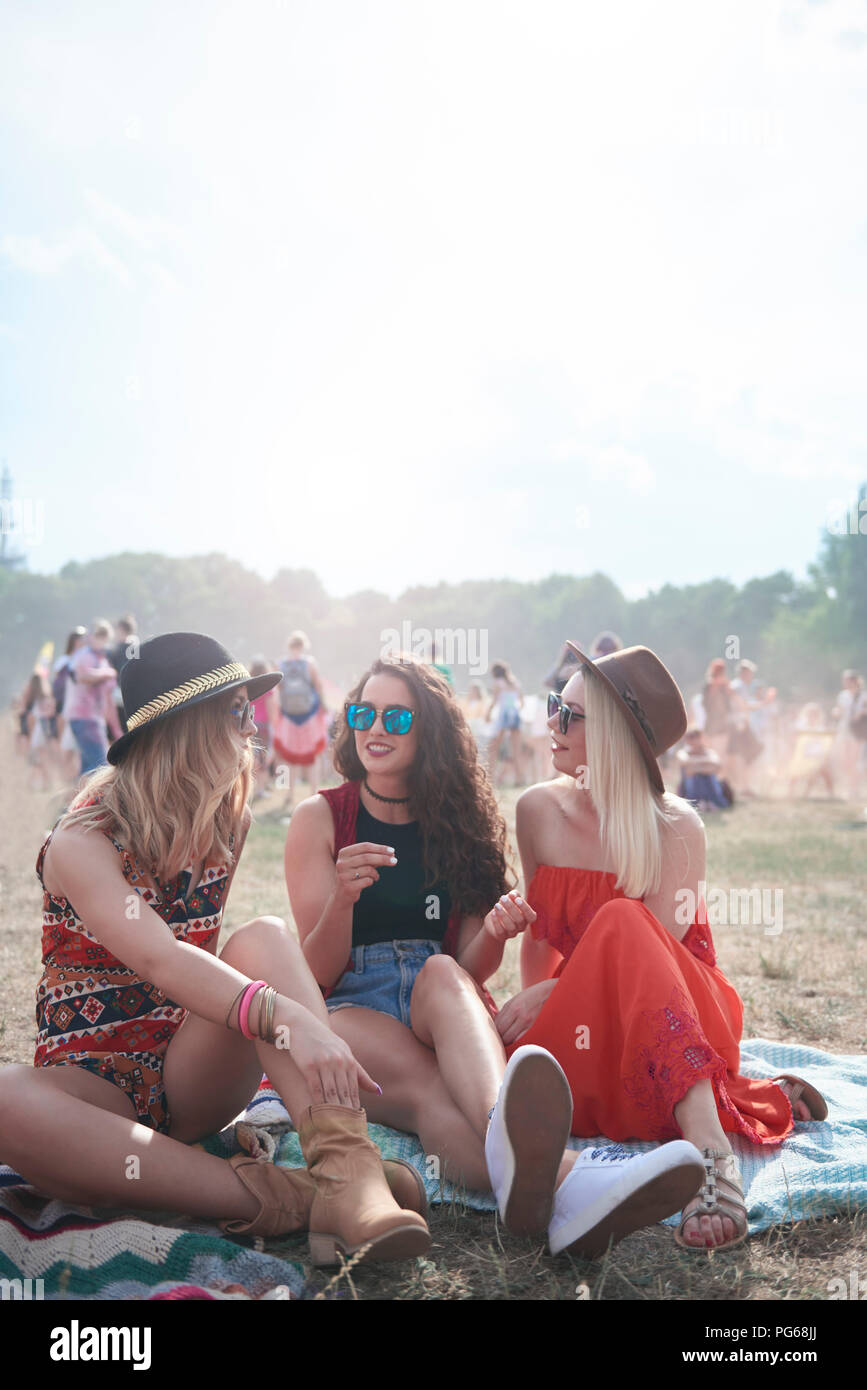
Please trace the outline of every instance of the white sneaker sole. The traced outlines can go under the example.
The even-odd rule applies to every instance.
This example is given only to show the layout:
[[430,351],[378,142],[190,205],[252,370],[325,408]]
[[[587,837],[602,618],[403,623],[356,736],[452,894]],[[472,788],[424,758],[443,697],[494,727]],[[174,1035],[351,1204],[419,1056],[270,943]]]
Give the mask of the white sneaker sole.
[[499,1211],[504,1224],[512,1234],[535,1235],[545,1231],[551,1219],[557,1175],[569,1135],[573,1110],[572,1095],[565,1075],[553,1056],[540,1049],[520,1058],[511,1075],[502,1102],[507,1154],[504,1200]]
[[631,1233],[675,1214],[697,1193],[704,1180],[704,1167],[699,1157],[690,1156],[687,1141],[673,1141],[684,1145],[678,1155],[667,1153],[666,1146],[646,1156],[632,1179],[639,1184],[631,1190],[627,1177],[629,1163],[620,1181],[614,1184],[594,1203],[590,1204],[559,1228],[549,1241],[552,1254],[568,1253],[595,1259],[605,1252],[610,1243],[615,1244]]

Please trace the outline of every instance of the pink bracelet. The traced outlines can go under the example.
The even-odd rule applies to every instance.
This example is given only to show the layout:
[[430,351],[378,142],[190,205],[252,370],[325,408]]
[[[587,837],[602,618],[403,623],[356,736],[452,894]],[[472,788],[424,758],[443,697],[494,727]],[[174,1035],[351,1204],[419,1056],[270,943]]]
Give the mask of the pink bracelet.
[[239,1027],[243,1036],[249,1040],[256,1040],[256,1035],[249,1031],[248,1025],[249,1011],[252,1000],[259,990],[267,987],[267,981],[260,980],[251,983],[246,989],[242,998],[239,1010]]

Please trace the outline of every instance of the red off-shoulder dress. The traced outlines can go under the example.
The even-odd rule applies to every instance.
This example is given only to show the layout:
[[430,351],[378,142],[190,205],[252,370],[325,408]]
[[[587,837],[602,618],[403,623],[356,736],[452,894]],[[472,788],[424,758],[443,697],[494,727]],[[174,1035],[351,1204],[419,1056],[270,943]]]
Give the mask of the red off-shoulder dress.
[[703,1078],[711,1079],[722,1129],[758,1144],[779,1144],[793,1129],[792,1107],[781,1089],[769,1080],[751,1080],[739,1075],[739,1046],[744,1008],[736,990],[717,966],[710,930],[698,920],[678,942],[640,900],[627,898],[615,886],[616,874],[601,871],[540,865],[526,896],[538,915],[532,934],[553,946],[563,958],[556,971],[558,982],[530,1029],[508,1051],[527,1043],[545,1047],[557,1057],[570,1083],[574,1103],[572,1135],[590,1137],[602,1134],[614,1140],[667,1140],[682,1135],[672,1110],[692,1085]]

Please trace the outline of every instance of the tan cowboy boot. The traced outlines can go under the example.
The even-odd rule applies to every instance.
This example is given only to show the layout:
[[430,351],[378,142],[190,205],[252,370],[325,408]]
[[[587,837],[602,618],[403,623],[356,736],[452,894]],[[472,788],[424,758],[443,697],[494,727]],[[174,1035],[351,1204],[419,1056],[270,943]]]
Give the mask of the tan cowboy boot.
[[[252,1158],[248,1153],[239,1153],[229,1160],[242,1182],[260,1202],[259,1212],[252,1221],[228,1220],[219,1222],[222,1229],[234,1234],[274,1236],[307,1230],[316,1186],[307,1168],[290,1169]],[[426,1191],[420,1175],[410,1164],[398,1160],[383,1162],[386,1180],[396,1203],[401,1208],[425,1216],[427,1211]]]
[[389,1191],[379,1151],[369,1138],[365,1112],[335,1105],[310,1106],[297,1123],[301,1147],[316,1188],[309,1219],[311,1259],[315,1265],[331,1265],[356,1254],[367,1245],[364,1260],[395,1260],[423,1255],[432,1243],[426,1223],[420,1214],[400,1209]]

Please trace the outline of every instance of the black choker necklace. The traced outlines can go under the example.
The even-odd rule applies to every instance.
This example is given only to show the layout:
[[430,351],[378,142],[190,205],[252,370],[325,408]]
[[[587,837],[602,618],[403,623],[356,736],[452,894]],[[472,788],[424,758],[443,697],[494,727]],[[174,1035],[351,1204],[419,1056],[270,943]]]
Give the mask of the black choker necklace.
[[409,802],[410,798],[409,796],[398,798],[383,796],[377,793],[371,789],[366,779],[363,784],[368,794],[379,801],[390,804],[404,804]]

